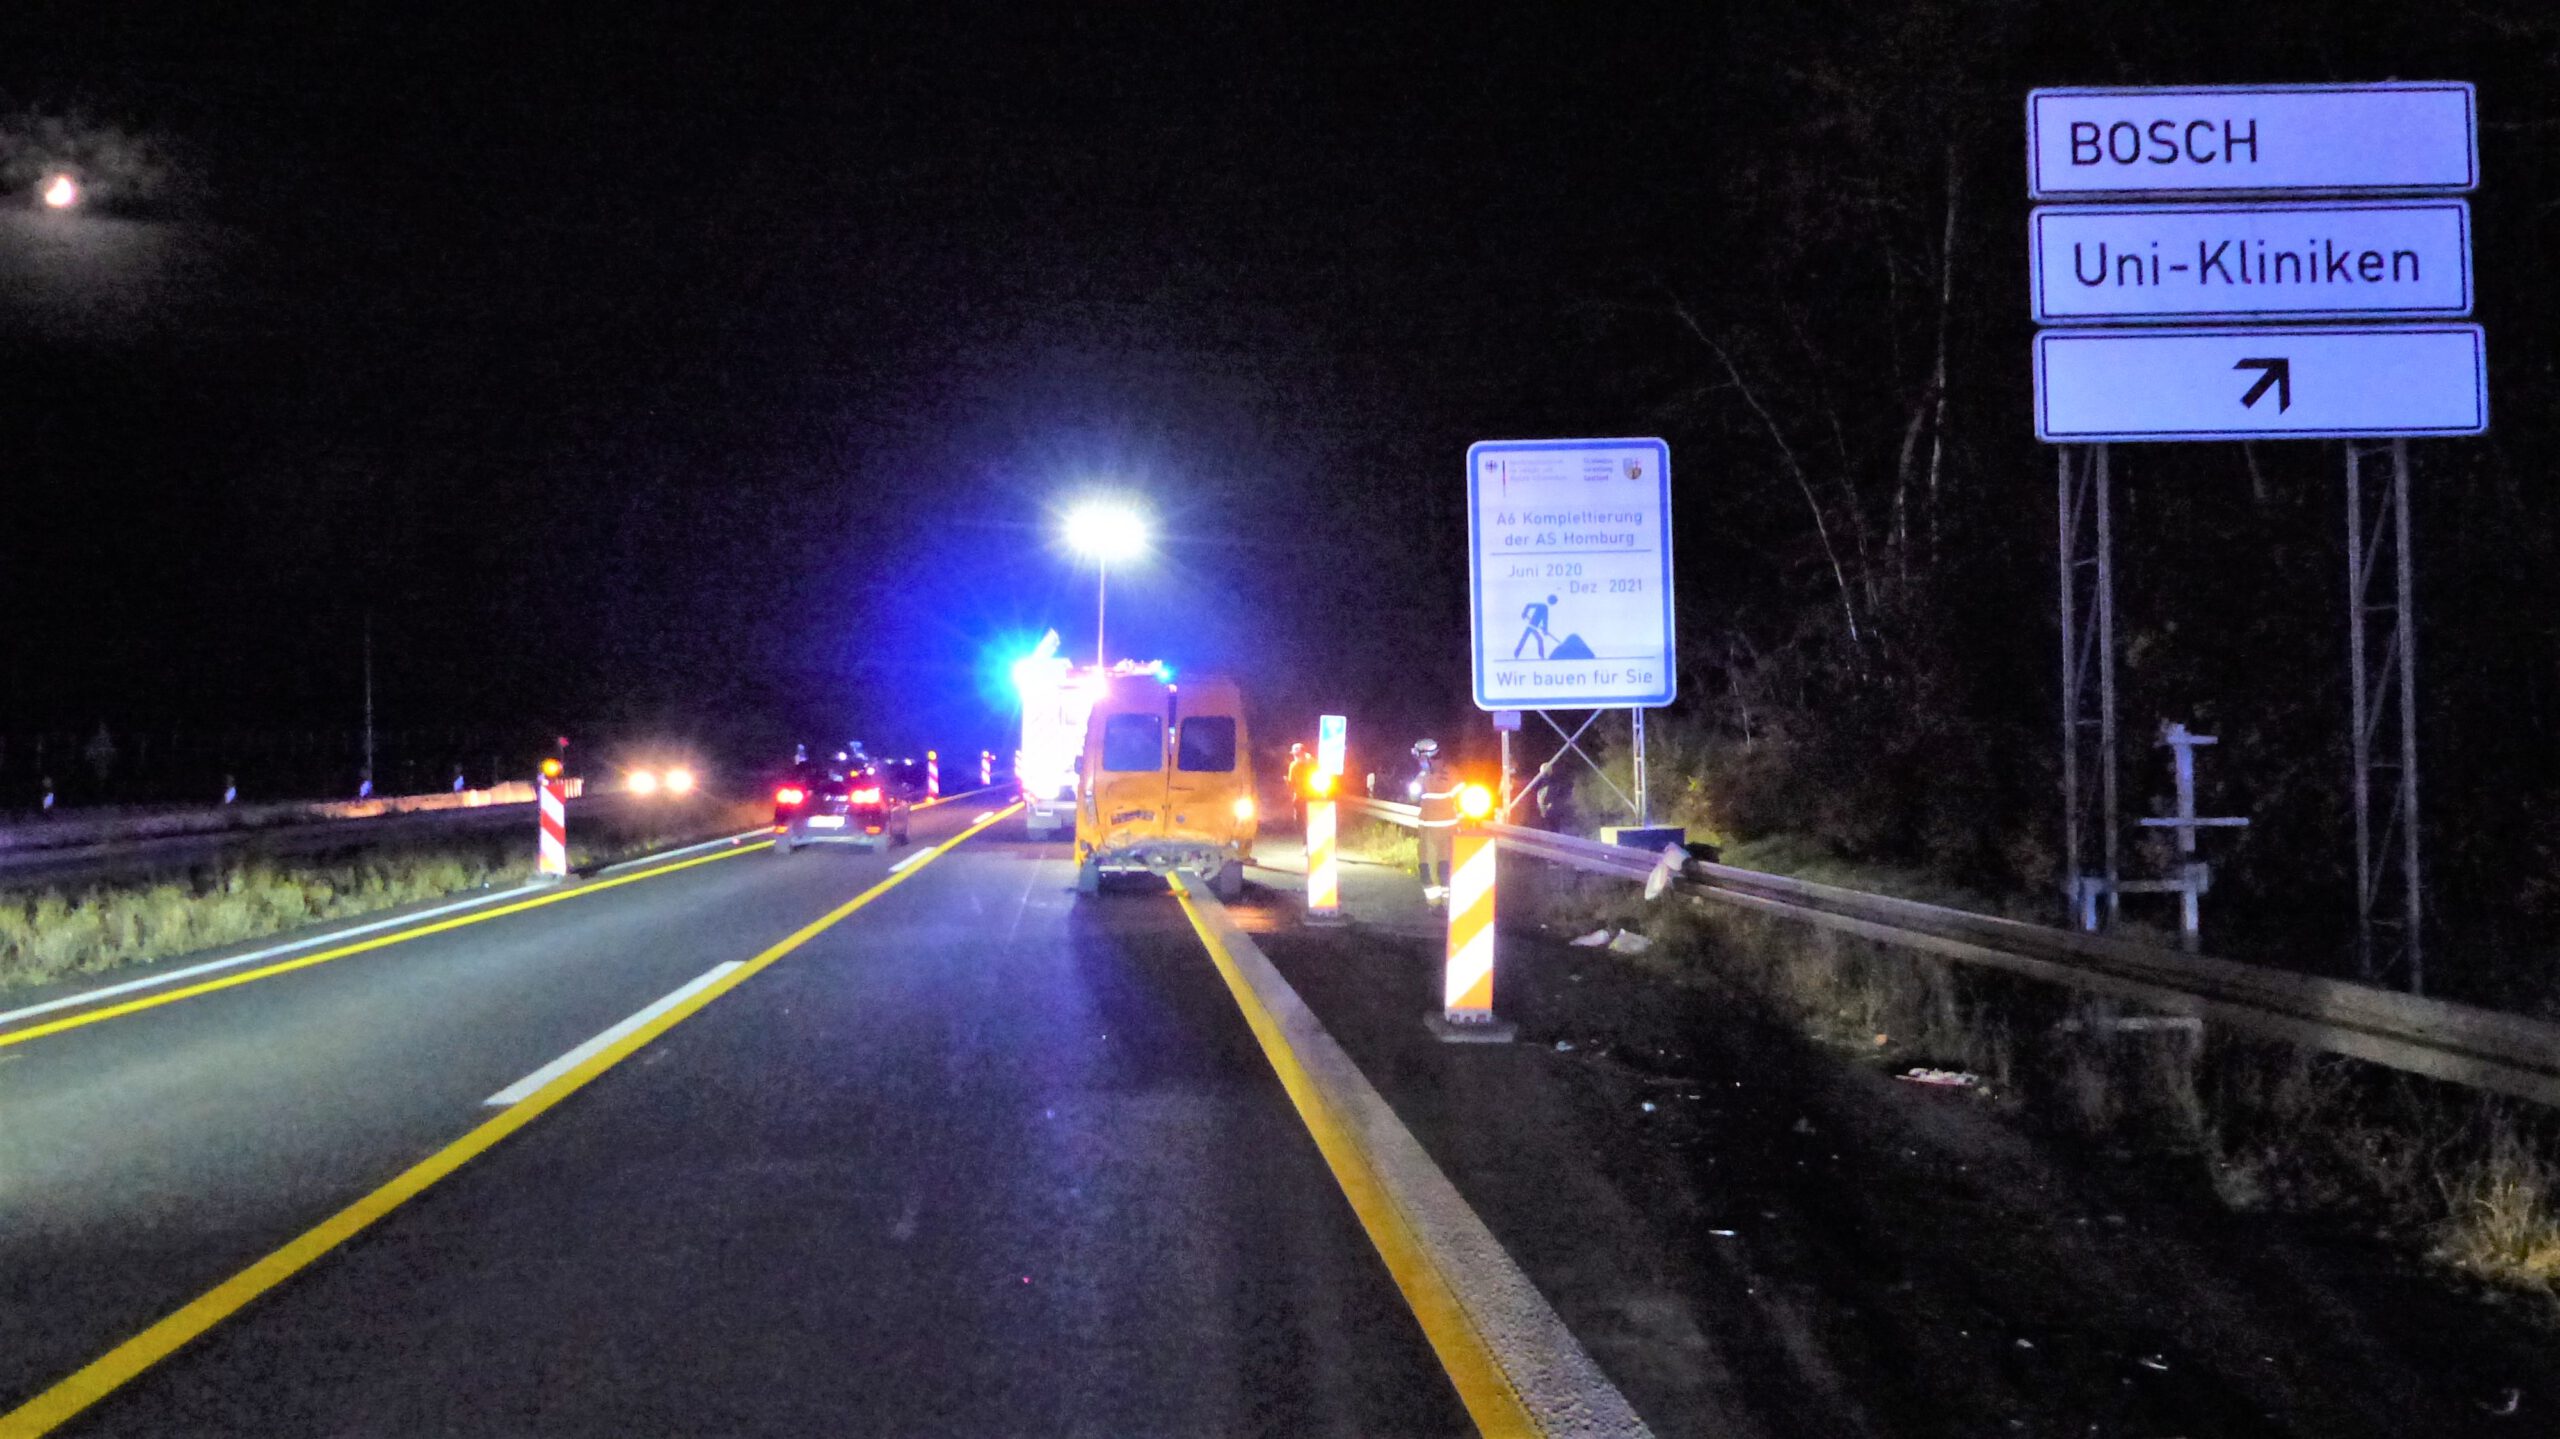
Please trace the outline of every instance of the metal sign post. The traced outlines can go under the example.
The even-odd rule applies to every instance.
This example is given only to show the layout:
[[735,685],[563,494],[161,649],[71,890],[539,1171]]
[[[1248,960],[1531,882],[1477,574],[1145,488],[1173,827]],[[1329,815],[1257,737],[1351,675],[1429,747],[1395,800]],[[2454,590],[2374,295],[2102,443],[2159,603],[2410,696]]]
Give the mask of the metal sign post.
[[[2115,922],[2120,908],[2118,833],[2117,749],[2111,514],[2108,447],[2101,445],[2060,447],[2058,454],[2063,793],[2065,845],[2065,899],[2074,922],[2092,931]],[[2102,866],[2094,876],[2087,868],[2094,858]]]
[[[2416,726],[2415,620],[2406,441],[2395,439],[2384,445],[2346,445],[2352,781],[2358,912],[2357,959],[2361,977],[2378,983],[2401,977],[2413,993],[2423,988]],[[2375,486],[2366,472],[2368,461],[2385,459],[2388,478]],[[2377,658],[2371,631],[2382,627],[2382,653]],[[2377,814],[2376,788],[2385,791]]]
[[1644,708],[1638,707],[1630,710],[1632,731],[1631,763],[1636,827],[1650,827]]
[[2158,743],[2172,750],[2175,812],[2171,817],[2149,816],[2137,821],[2143,827],[2175,830],[2179,861],[2173,874],[2165,879],[2126,882],[2120,886],[2123,892],[2175,893],[2181,898],[2180,927],[2182,947],[2192,953],[2201,949],[2201,898],[2211,887],[2210,863],[2197,858],[2197,832],[2204,828],[2246,828],[2250,821],[2242,817],[2201,817],[2196,812],[2195,748],[2217,745],[2218,737],[2193,734],[2180,722],[2164,722]]

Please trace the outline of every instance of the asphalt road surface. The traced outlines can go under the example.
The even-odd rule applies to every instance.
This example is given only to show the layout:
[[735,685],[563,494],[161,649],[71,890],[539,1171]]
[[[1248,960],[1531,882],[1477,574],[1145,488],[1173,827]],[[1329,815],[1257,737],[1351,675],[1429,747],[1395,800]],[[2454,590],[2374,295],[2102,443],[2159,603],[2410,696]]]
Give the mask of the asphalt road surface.
[[[1523,1031],[1515,1045],[1440,1045],[1418,1021],[1441,992],[1440,930],[1407,874],[1355,866],[1343,890],[1356,925],[1301,925],[1284,855],[1238,906],[1187,908],[1153,882],[1079,900],[1063,846],[1025,843],[1018,818],[968,798],[917,814],[912,846],[882,854],[717,845],[267,960],[133,990],[188,963],[117,972],[113,997],[0,1019],[0,1439],[26,1434],[1422,1435],[1503,1432],[1756,1436],[2367,1436],[2553,1433],[2545,1329],[2508,1320],[2350,1235],[2192,1204],[2178,1187],[2052,1149],[1983,1109],[1858,1068],[1704,990],[1522,930],[1506,935],[1502,1007]],[[1505,880],[1518,920],[1538,895]]]
[[[1181,911],[1159,890],[1077,903],[1061,847],[1024,845],[1011,818],[937,857],[763,967],[737,972],[981,814],[967,801],[918,814],[912,849],[718,852],[665,874],[13,1044],[0,1027],[0,1407],[80,1433],[1462,1433],[1471,1428],[1457,1392]],[[737,986],[349,1237],[311,1245],[281,1274],[252,1267],[506,1110],[488,1103],[599,1034],[717,971]],[[160,1352],[128,1342],[208,1294],[238,1309]],[[87,1365],[83,1405],[44,1410]]]

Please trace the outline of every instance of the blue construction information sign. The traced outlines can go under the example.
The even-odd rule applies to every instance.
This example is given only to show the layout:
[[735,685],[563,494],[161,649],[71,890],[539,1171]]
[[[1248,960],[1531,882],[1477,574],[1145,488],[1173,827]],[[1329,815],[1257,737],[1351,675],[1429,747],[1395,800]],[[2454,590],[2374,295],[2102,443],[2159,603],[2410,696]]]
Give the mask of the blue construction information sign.
[[1474,701],[1483,710],[1657,707],[1675,696],[1672,547],[1669,527],[1670,487],[1668,445],[1657,438],[1481,441],[1468,449],[1470,587]]

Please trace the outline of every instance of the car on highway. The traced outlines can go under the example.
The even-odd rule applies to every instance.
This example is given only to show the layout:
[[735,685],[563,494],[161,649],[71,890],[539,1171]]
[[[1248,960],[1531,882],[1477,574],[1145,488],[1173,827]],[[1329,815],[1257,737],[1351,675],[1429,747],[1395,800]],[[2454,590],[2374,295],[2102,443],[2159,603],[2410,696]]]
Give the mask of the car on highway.
[[863,757],[840,755],[832,759],[797,763],[774,790],[774,854],[785,855],[810,844],[843,844],[872,849],[910,842],[910,805],[902,787]]
[[1240,689],[1231,679],[1186,677],[1177,685],[1153,673],[1114,674],[1091,708],[1082,753],[1075,832],[1079,892],[1096,893],[1105,872],[1196,873],[1222,901],[1241,897],[1244,865],[1258,833],[1257,800]]

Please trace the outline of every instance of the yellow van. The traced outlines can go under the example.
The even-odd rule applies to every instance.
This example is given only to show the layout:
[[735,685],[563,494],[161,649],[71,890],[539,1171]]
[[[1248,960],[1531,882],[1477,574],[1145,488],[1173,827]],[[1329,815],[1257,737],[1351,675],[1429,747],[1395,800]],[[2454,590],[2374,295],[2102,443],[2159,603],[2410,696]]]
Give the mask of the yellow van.
[[1089,715],[1081,763],[1075,834],[1079,891],[1096,894],[1104,872],[1189,872],[1205,877],[1221,900],[1241,896],[1244,864],[1258,832],[1255,788],[1240,688],[1228,679],[1187,677],[1171,684],[1151,674],[1115,675]]

